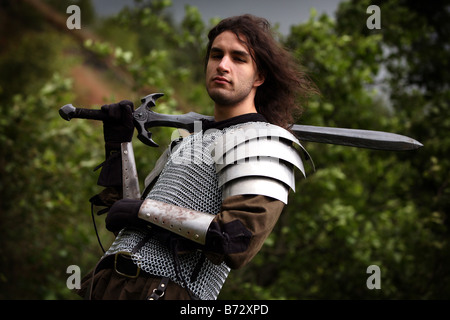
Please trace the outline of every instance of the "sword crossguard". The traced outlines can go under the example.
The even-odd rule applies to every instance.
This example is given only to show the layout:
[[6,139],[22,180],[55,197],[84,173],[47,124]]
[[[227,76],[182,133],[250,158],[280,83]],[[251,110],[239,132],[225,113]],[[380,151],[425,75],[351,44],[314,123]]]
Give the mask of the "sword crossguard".
[[159,93],[153,93],[141,99],[142,105],[133,113],[135,126],[138,131],[138,139],[146,145],[154,147],[159,147],[151,138],[152,133],[148,131],[149,128],[154,127],[168,127],[185,129],[190,132],[194,132],[195,122],[205,120],[214,120],[214,117],[191,112],[185,114],[177,115],[162,114],[154,112],[151,108],[155,106],[157,99],[165,94]]

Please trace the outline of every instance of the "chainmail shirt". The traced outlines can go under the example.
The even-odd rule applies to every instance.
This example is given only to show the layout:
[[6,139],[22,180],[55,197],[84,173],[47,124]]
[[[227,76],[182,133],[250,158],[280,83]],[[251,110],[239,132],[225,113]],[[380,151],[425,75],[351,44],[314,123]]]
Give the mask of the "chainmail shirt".
[[[147,198],[206,213],[217,215],[220,211],[222,200],[222,193],[219,187],[214,161],[211,155],[211,147],[216,139],[223,135],[227,130],[232,130],[241,125],[237,125],[221,130],[209,130],[205,132],[197,132],[185,138],[171,153],[166,164],[153,188],[148,194]],[[202,253],[200,251],[179,255],[181,282],[177,276],[173,254],[166,245],[151,237],[141,249],[131,256],[133,260],[142,270],[156,276],[167,277],[182,286],[186,285],[197,297],[203,300],[212,300],[216,299],[231,269],[224,262],[217,265],[205,258],[196,280],[191,283],[191,275],[202,257]],[[120,251],[132,252],[133,248],[145,237],[149,231],[125,228],[118,235],[105,256],[114,254]]]

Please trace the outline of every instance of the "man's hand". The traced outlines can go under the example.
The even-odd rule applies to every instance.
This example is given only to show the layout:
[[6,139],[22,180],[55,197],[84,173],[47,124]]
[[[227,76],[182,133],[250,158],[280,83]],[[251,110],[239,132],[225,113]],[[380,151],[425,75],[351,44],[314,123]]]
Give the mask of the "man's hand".
[[103,121],[104,137],[105,143],[110,144],[119,144],[123,142],[130,142],[132,139],[134,130],[133,117],[134,106],[132,102],[127,100],[123,100],[118,103],[111,104],[102,106],[100,109],[108,114],[108,119]]
[[126,142],[131,142],[132,140],[134,129],[133,116],[134,106],[132,102],[127,100],[122,101],[114,104],[104,105],[101,108],[102,111],[108,114],[108,119],[103,121],[103,127],[105,146],[105,161],[102,165],[103,167],[98,180],[98,185],[106,187],[112,187],[121,188],[122,184],[122,168],[120,152],[121,150],[121,143]]
[[130,199],[122,199],[115,202],[111,207],[109,211],[105,220],[107,230],[113,232],[117,232],[126,227],[134,226],[135,227],[140,227],[145,226],[149,223],[139,218],[138,217],[138,213],[141,206],[144,200]]
[[244,225],[240,220],[234,220],[230,222],[223,224],[213,221],[209,227],[206,237],[206,241],[205,246],[206,250],[220,254],[224,254],[239,253],[247,250],[252,236],[252,234]]

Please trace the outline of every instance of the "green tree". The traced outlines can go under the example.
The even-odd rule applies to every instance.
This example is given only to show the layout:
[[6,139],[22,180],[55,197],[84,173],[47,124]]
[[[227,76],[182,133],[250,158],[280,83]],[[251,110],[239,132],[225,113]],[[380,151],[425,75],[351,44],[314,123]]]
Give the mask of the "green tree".
[[[95,193],[95,176],[91,171],[102,159],[102,147],[101,128],[86,122],[76,122],[69,126],[59,117],[58,110],[61,106],[75,99],[71,80],[67,76],[68,67],[78,59],[60,54],[76,45],[70,38],[53,30],[42,17],[23,2],[2,2],[3,25],[11,26],[17,24],[21,26],[8,34],[2,29],[2,38],[4,45],[0,53],[0,178],[0,193],[2,199],[0,203],[0,235],[2,245],[0,249],[0,299],[40,299],[73,298],[73,294],[66,288],[67,266],[74,264],[80,265],[85,272],[93,265],[100,255],[89,213],[89,197]],[[103,231],[104,240],[108,241],[108,235]]]
[[[398,163],[402,163],[407,170],[399,171],[395,195],[399,202],[408,202],[417,213],[415,220],[416,229],[420,226],[420,237],[411,235],[410,243],[408,247],[413,261],[405,266],[404,277],[397,276],[395,285],[400,288],[410,288],[402,293],[404,297],[414,297],[440,299],[450,296],[449,274],[450,260],[447,253],[449,248],[450,176],[450,163],[448,157],[450,139],[446,133],[450,130],[449,114],[450,80],[448,73],[450,61],[450,22],[449,18],[450,6],[449,1],[435,1],[427,3],[419,1],[387,0],[374,2],[380,7],[382,23],[381,29],[377,31],[383,38],[383,55],[381,63],[386,68],[386,75],[381,80],[397,119],[395,125],[396,130],[415,137],[423,143],[424,147],[412,157],[402,153],[395,154]],[[357,26],[351,20],[352,12],[364,9],[370,3],[366,1],[353,1],[343,4],[337,16],[338,21],[337,30],[342,33],[368,35],[371,31]],[[414,281],[407,279],[407,273]]]

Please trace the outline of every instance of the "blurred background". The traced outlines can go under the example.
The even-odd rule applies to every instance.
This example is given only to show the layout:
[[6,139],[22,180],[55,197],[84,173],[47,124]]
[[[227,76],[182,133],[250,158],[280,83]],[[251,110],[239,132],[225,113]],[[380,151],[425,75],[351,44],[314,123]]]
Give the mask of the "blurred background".
[[[139,106],[141,97],[153,92],[164,92],[165,96],[158,100],[157,112],[174,114],[192,111],[212,115],[213,106],[203,87],[203,57],[209,29],[222,18],[248,12],[267,18],[275,28],[278,40],[293,53],[322,92],[305,104],[300,124],[379,130],[410,136],[424,144],[423,148],[406,152],[389,152],[314,143],[304,143],[314,160],[316,172],[309,165],[306,180],[297,175],[297,192],[291,193],[288,205],[260,253],[244,268],[232,271],[218,299],[450,299],[450,156],[450,1],[389,0],[377,1],[222,1],[130,0],[126,1],[74,0],[0,0],[0,299],[79,299],[66,285],[68,265],[79,265],[82,275],[90,271],[102,254],[92,225],[89,198],[101,190],[96,184],[98,173],[92,170],[104,160],[102,123],[85,120],[63,121],[57,112],[61,106],[71,103],[78,107],[98,108],[104,104],[129,99]],[[153,129],[153,138],[162,147],[150,148],[135,139],[134,147],[141,184],[170,139],[173,129]],[[366,283],[370,264],[380,267],[381,289],[368,289]],[[69,29],[66,23],[73,13],[65,11],[73,3],[81,9],[81,29]],[[380,29],[369,29],[366,23],[371,16],[366,10],[371,4],[380,7]],[[104,227],[104,216],[95,216],[102,245],[106,247],[114,240]]]

